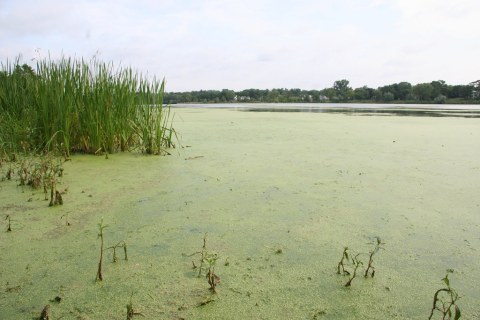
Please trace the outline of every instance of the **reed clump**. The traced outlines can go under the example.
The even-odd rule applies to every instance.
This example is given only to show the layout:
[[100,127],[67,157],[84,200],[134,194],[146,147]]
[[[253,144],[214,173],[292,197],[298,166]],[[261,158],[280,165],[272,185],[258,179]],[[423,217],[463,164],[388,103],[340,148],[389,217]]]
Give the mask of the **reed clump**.
[[168,148],[174,147],[173,139],[175,136],[169,107],[163,104],[165,80],[151,79],[129,68],[116,67],[111,63],[106,63],[94,58],[88,60],[63,57],[57,60],[50,59],[37,59],[35,70],[27,64],[21,64],[19,58],[0,64],[0,157],[21,152],[39,153],[47,151],[61,152],[67,160],[71,152],[80,152],[92,154],[106,154],[121,151],[139,150],[148,154],[166,154]]

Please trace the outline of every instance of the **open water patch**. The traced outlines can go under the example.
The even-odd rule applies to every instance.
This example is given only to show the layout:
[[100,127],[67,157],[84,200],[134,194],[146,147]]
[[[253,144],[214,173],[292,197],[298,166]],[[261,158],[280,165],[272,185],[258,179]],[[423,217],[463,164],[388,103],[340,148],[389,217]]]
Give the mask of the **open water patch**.
[[445,105],[423,104],[366,104],[344,103],[281,103],[235,103],[233,104],[201,104],[173,105],[176,107],[228,109],[247,112],[274,112],[307,113],[325,113],[340,114],[358,116],[402,116],[425,117],[449,117],[472,118],[480,118],[480,106],[476,105]]

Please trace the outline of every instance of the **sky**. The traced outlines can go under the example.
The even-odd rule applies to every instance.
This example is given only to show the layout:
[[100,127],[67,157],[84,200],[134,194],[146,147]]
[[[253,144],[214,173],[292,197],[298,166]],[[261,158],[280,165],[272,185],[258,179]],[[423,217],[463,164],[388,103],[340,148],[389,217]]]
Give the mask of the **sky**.
[[467,84],[480,78],[480,0],[201,0],[0,0],[0,61],[4,63],[21,55],[22,62],[34,65],[35,59],[51,57],[55,59],[61,56],[84,58],[96,57],[119,66],[130,67],[147,76],[166,79],[166,91],[219,90],[226,88],[236,90],[248,89],[297,88],[308,90],[332,87],[335,80],[348,79],[353,88],[364,86],[375,87],[406,81],[413,84],[442,80],[450,84]]

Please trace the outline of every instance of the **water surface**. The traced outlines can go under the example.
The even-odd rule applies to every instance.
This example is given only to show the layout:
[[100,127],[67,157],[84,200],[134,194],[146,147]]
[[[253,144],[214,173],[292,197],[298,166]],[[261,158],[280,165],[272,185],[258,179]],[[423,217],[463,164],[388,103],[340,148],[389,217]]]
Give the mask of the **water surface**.
[[173,107],[180,108],[184,107],[197,108],[219,108],[232,109],[241,111],[260,112],[300,112],[323,113],[337,113],[351,115],[378,116],[417,116],[440,117],[451,117],[480,118],[480,105],[456,105],[422,104],[376,104],[334,103],[231,103],[229,104],[177,104]]
[[[459,302],[464,319],[479,319],[480,275],[480,199],[480,125],[477,119],[457,117],[368,117],[318,112],[238,112],[235,108],[175,108],[175,126],[180,134],[180,146],[167,157],[151,157],[135,154],[115,154],[108,158],[78,155],[66,163],[61,188],[69,187],[62,207],[48,208],[42,193],[20,188],[15,181],[0,182],[0,211],[13,217],[12,232],[0,232],[0,309],[5,319],[29,319],[39,316],[44,305],[51,304],[51,319],[126,319],[126,306],[132,294],[134,308],[150,319],[424,319],[429,316],[434,291],[441,287],[446,268],[456,269],[450,282],[463,298]],[[374,278],[354,280],[351,288],[344,287],[347,278],[336,274],[336,267],[345,246],[358,253],[371,251],[371,241],[378,236],[387,244],[375,259],[376,273]],[[196,277],[197,271],[192,269],[192,259],[198,265],[198,257],[186,257],[202,249],[204,233],[207,237],[207,249],[220,254],[215,271],[222,278],[215,296],[210,293],[206,279]],[[98,224],[102,218],[109,226],[105,230],[105,245],[112,245],[123,239],[128,243],[129,260],[112,263],[110,252],[106,252],[103,283],[95,283],[99,251]],[[61,303],[49,302],[57,296],[62,298]],[[65,226],[65,214],[72,226]]]

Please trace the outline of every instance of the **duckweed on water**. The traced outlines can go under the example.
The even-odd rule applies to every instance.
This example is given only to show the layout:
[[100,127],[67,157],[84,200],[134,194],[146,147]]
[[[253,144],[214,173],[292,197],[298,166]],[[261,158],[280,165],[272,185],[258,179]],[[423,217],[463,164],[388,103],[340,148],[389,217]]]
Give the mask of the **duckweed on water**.
[[[68,200],[63,206],[47,208],[40,190],[32,192],[35,201],[29,202],[13,180],[0,183],[0,207],[3,231],[0,235],[0,309],[3,317],[10,319],[33,319],[49,302],[51,319],[125,319],[131,292],[135,291],[131,309],[142,313],[146,319],[368,319],[417,320],[429,318],[434,293],[447,285],[437,286],[431,276],[451,267],[456,270],[453,287],[463,296],[457,301],[464,319],[478,319],[480,243],[478,233],[480,127],[475,119],[364,117],[323,114],[282,114],[242,113],[225,110],[202,110],[180,109],[182,139],[192,146],[165,158],[145,157],[139,154],[112,154],[107,161],[100,157],[75,155],[66,163],[62,184],[69,185]],[[204,248],[222,253],[221,265],[217,262],[215,270],[223,279],[212,295],[206,276],[208,265],[204,264],[199,278],[198,269],[191,271],[192,261],[199,267],[201,253],[187,259],[179,253],[202,252],[204,231],[208,232]],[[105,248],[125,240],[129,249],[128,263],[123,262],[123,253],[117,251],[118,263],[111,263],[112,248],[104,252],[103,281],[95,283],[92,278],[99,260],[98,223],[102,215],[110,227],[103,230]],[[351,249],[347,253],[366,252],[359,259],[364,261],[348,291],[343,286],[349,278],[334,274],[345,244]],[[388,243],[388,250],[380,250],[373,256],[374,276],[363,277],[370,253],[375,248],[369,235],[378,235]],[[12,232],[7,233],[6,214],[12,217]],[[45,299],[61,295],[62,303],[51,303]],[[228,253],[229,267],[223,267],[223,253]],[[205,155],[200,161],[184,161],[197,155]],[[59,217],[67,213],[71,228]],[[436,310],[432,320],[444,315]],[[352,271],[350,263],[345,261],[345,269]],[[284,248],[280,255],[274,249]]]

